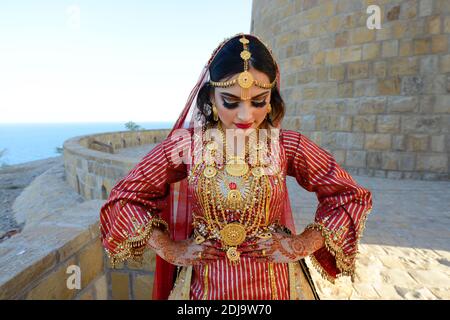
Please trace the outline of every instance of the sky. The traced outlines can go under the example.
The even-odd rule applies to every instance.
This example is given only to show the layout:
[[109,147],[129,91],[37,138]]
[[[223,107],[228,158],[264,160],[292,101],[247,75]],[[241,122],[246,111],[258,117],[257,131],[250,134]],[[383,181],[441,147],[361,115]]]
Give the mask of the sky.
[[251,0],[140,1],[136,0],[124,1],[0,0],[0,123],[108,122],[125,122],[174,121],[178,116],[203,67],[214,49],[223,39],[241,32],[249,32],[251,20]]

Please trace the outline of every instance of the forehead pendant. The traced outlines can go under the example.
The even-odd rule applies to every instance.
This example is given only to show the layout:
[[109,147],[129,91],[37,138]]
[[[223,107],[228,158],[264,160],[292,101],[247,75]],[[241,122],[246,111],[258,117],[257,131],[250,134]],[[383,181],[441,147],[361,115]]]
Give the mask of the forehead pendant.
[[240,53],[240,56],[243,61],[244,65],[244,70],[238,75],[237,79],[230,80],[221,82],[210,81],[210,84],[215,87],[220,87],[225,88],[230,87],[237,83],[241,89],[241,99],[246,100],[250,99],[250,88],[254,85],[263,89],[270,89],[274,87],[276,83],[276,80],[270,83],[261,83],[254,79],[253,75],[248,71],[249,67],[249,61],[251,57],[251,53],[248,49],[249,40],[243,34],[239,40],[239,42],[243,44],[243,49]]

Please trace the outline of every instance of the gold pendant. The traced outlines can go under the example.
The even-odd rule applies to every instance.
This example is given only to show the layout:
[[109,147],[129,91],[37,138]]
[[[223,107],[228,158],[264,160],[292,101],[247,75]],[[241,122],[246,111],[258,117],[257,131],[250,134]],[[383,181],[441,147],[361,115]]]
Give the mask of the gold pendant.
[[228,259],[232,262],[238,262],[240,259],[240,252],[236,250],[238,249],[235,247],[231,247],[227,250],[226,254]]
[[232,223],[225,225],[225,226],[220,232],[221,239],[224,245],[233,247],[237,246],[241,244],[245,241],[246,235],[246,230],[244,226],[239,223]]
[[215,176],[217,172],[217,169],[214,167],[210,166],[206,166],[203,171],[203,175],[207,178],[211,178]]
[[254,79],[251,73],[247,71],[244,71],[240,73],[237,80],[239,85],[242,89],[248,89],[253,85]]
[[201,244],[202,243],[206,240],[202,235],[198,235],[195,239],[195,243],[197,244]]
[[262,167],[253,167],[251,171],[253,176],[258,177],[260,177],[264,175],[264,171]]
[[225,166],[225,169],[228,174],[232,176],[243,176],[247,173],[249,169],[248,165],[242,157],[231,157],[227,162]]

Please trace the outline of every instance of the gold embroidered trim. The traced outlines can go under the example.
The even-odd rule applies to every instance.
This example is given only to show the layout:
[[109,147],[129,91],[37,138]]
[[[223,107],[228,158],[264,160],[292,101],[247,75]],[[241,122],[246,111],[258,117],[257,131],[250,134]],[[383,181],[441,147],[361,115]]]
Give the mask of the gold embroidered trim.
[[207,300],[208,296],[208,265],[205,265],[204,268],[204,291],[203,295],[202,300]]
[[271,292],[272,300],[278,300],[277,288],[276,285],[275,276],[273,267],[273,263],[269,263],[268,266],[270,279],[271,287]]
[[[359,243],[364,230],[367,217],[371,210],[370,207],[362,216],[362,220],[361,225],[357,233],[355,241],[356,252],[352,254],[345,254],[338,242],[340,238],[345,230],[341,229],[338,231],[333,231],[319,223],[313,223],[307,226],[306,229],[312,229],[320,231],[325,240],[325,247],[335,258],[337,267],[340,272],[336,277],[346,276],[350,276],[352,281],[354,281],[355,273],[355,259],[358,252]],[[323,278],[334,284],[335,280],[331,275],[330,276],[317,260],[312,253],[310,257],[313,265]]]
[[145,225],[136,226],[136,236],[131,236],[126,239],[117,246],[117,252],[113,253],[106,249],[105,250],[110,260],[112,267],[115,268],[120,263],[131,258],[138,262],[142,262],[142,257],[146,248],[146,244],[150,238],[155,227],[159,228],[163,227],[166,232],[168,230],[168,226],[166,222],[160,218],[154,217]]

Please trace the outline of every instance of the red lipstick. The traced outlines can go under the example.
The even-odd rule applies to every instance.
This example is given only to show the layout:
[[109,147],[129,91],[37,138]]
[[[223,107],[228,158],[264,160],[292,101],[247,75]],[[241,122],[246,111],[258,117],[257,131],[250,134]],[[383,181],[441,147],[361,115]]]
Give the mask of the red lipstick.
[[252,125],[252,123],[243,124],[239,124],[235,123],[235,124],[238,128],[245,129],[250,128]]

